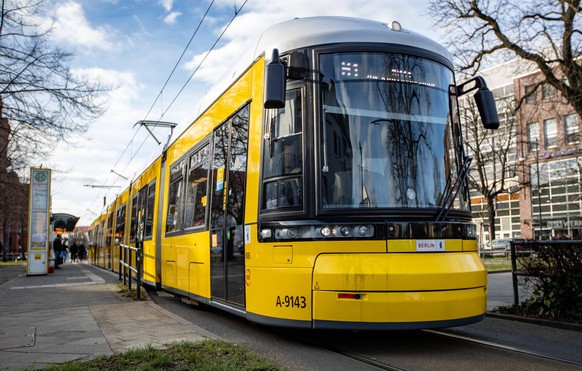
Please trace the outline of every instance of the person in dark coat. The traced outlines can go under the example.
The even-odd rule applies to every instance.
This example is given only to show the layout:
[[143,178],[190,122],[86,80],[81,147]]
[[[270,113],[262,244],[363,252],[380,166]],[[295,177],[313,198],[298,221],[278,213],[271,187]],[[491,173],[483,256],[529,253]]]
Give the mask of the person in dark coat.
[[54,261],[55,269],[61,269],[59,266],[60,261],[61,257],[61,251],[63,250],[63,246],[62,239],[60,234],[57,234],[57,237],[54,239],[53,244],[53,249]]
[[73,262],[77,261],[78,253],[78,247],[75,241],[73,241],[73,243],[70,248],[69,251],[71,255],[71,262]]

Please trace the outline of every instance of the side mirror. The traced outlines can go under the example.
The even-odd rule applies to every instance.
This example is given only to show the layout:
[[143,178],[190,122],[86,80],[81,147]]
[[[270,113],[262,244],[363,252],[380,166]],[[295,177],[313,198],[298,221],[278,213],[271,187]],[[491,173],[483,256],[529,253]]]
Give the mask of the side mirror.
[[[475,102],[477,106],[483,125],[487,129],[497,129],[499,126],[499,119],[492,92],[487,87],[485,81],[482,77],[478,76],[462,84],[457,87],[457,96],[461,96],[475,89],[478,89],[474,96]],[[474,84],[474,86],[467,88],[470,84]]]
[[280,62],[278,49],[273,49],[272,58],[271,62],[267,64],[265,73],[264,108],[269,109],[285,108],[285,97],[286,85],[285,66]]

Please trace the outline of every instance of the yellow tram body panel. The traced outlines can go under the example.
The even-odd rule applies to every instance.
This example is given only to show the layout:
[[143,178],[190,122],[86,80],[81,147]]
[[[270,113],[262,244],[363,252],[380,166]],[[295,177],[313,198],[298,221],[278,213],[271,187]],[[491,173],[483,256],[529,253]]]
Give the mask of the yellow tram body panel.
[[162,251],[161,255],[162,263],[162,283],[163,287],[176,290],[180,292],[193,294],[200,297],[210,298],[210,283],[209,244],[210,238],[209,231],[204,231],[186,235],[176,236],[165,240],[162,246]]
[[[486,270],[477,254],[472,252],[474,241],[446,240],[446,252],[413,253],[409,245],[416,246],[415,240],[392,241],[358,241],[358,253],[354,252],[354,243],[347,241],[294,243],[290,244],[253,244],[247,251],[246,287],[247,293],[247,312],[262,317],[294,321],[317,321],[359,323],[431,323],[482,316],[486,309],[487,281]],[[399,250],[407,252],[387,252],[387,245]]]
[[486,285],[486,277],[484,268],[477,255],[470,253],[444,253],[389,254],[323,254],[318,257],[314,267],[313,280],[314,290],[356,291],[427,291],[458,290],[468,288],[482,287]]
[[443,321],[482,315],[486,309],[486,272],[476,253],[454,253],[378,254],[332,254],[318,256],[313,275],[313,320],[361,322],[420,322]]
[[438,291],[396,292],[368,292],[361,295],[358,299],[338,298],[338,291],[313,291],[313,317],[314,321],[320,320],[325,321],[355,322],[363,323],[367,322],[378,323],[388,322],[393,323],[436,322],[475,317],[484,314],[486,305],[484,296],[486,293],[484,288],[473,288],[473,289]]
[[[130,192],[131,202],[128,202],[125,243],[135,247],[135,240],[130,236],[131,232],[132,217],[137,219],[137,216],[131,215],[134,205],[135,198],[143,189],[147,187],[155,181],[155,186],[154,190],[155,194],[154,201],[154,205],[158,205],[161,189],[161,181],[160,177],[161,167],[161,158],[158,158],[132,182]],[[160,283],[159,271],[157,273],[157,263],[158,255],[156,247],[157,229],[156,227],[160,217],[157,212],[153,212],[151,220],[146,221],[146,223],[151,223],[152,227],[151,236],[146,236],[142,242],[142,250],[143,280],[151,284],[155,285]]]

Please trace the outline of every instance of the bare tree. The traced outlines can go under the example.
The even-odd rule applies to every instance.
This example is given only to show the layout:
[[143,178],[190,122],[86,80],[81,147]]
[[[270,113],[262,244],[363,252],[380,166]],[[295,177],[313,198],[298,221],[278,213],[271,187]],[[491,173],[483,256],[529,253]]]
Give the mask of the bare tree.
[[105,95],[110,89],[97,81],[92,80],[87,76],[76,75],[69,67],[73,54],[51,45],[49,38],[51,27],[43,26],[39,16],[44,0],[0,0],[0,103],[2,107],[2,117],[7,118],[12,129],[8,144],[8,149],[12,170],[23,170],[34,159],[46,157],[52,149],[52,143],[58,140],[66,140],[72,133],[82,133],[86,130],[88,123],[101,115],[104,111]]
[[497,131],[486,130],[482,127],[479,115],[473,100],[465,99],[461,102],[461,115],[464,126],[464,132],[467,137],[465,144],[473,159],[473,166],[468,177],[470,188],[479,191],[485,200],[486,208],[483,214],[483,218],[488,220],[489,237],[492,241],[495,237],[496,200],[498,196],[517,187],[516,174],[516,136],[515,117],[513,107],[513,97],[497,98],[497,107],[502,124]]
[[22,229],[26,222],[26,218],[27,196],[28,194],[26,185],[19,182],[18,177],[13,171],[9,173],[0,173],[0,228],[3,232],[2,249],[1,253],[3,262],[8,260],[8,253],[10,246],[10,232]]
[[505,59],[519,58],[532,64],[541,72],[544,78],[537,84],[549,83],[573,106],[578,114],[582,116],[582,66],[579,59],[582,52],[582,25],[580,0],[430,0],[429,10],[439,28],[444,28],[447,44],[460,65],[460,70],[472,74],[489,61],[489,57],[501,56]]

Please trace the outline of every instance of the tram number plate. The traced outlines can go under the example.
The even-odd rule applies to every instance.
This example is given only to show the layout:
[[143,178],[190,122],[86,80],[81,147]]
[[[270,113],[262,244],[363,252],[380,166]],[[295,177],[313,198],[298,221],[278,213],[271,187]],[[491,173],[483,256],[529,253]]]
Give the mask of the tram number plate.
[[445,241],[443,240],[417,240],[416,243],[416,251],[419,252],[426,252],[445,251]]
[[295,308],[300,308],[302,309],[307,307],[307,301],[305,296],[277,296],[276,305],[276,307]]

